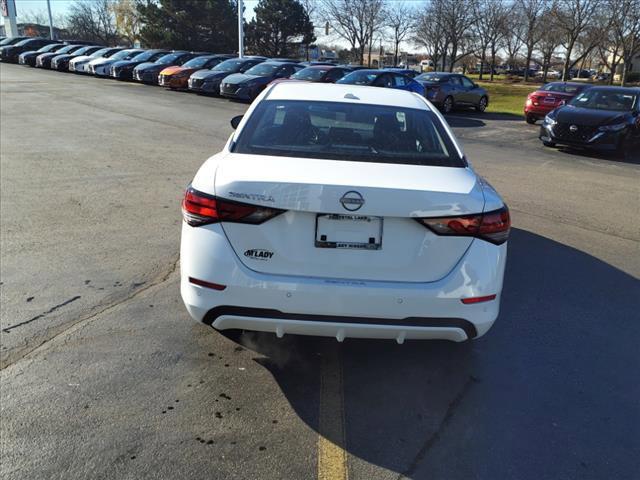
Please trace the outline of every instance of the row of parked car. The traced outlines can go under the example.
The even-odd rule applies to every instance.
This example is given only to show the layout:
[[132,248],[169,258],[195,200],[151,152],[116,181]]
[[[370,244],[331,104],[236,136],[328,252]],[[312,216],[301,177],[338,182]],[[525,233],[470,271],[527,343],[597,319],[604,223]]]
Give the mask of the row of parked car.
[[489,93],[462,74],[432,72],[421,74],[413,70],[396,68],[370,69],[360,66],[313,62],[300,62],[295,59],[262,57],[258,56],[238,57],[229,54],[116,47],[106,47],[75,42],[59,42],[38,38],[30,38],[0,47],[0,60],[8,62],[14,62],[33,67],[72,72],[159,85],[172,89],[193,91],[197,93],[216,95],[242,100],[251,101],[271,82],[298,81],[365,85],[406,90],[423,95],[447,113],[456,107],[471,107],[481,112],[485,111],[489,102]]

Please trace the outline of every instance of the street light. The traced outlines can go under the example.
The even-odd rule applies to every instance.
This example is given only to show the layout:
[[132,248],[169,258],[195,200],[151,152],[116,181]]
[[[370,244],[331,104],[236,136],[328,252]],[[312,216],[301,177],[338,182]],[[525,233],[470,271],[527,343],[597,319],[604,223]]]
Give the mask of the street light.
[[51,0],[47,0],[48,15],[49,21],[50,35],[50,39],[53,40],[54,40],[54,34],[52,17],[50,1]]

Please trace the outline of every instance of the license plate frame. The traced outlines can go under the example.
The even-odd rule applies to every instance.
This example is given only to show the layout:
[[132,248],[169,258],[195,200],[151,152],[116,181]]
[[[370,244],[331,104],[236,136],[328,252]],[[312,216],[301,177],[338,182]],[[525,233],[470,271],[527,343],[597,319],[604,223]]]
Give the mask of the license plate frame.
[[[383,217],[352,214],[317,214],[315,225],[315,247],[320,248],[363,250],[382,250],[383,228],[384,221]],[[351,222],[342,224],[352,232],[348,232],[352,238],[348,238],[340,239],[336,237],[329,237],[330,233],[339,235],[341,232],[346,238],[346,232],[335,231],[335,227],[342,225],[337,222]],[[363,226],[362,232],[354,232],[354,227],[358,224]],[[356,235],[361,234],[364,241],[359,241],[352,239]]]

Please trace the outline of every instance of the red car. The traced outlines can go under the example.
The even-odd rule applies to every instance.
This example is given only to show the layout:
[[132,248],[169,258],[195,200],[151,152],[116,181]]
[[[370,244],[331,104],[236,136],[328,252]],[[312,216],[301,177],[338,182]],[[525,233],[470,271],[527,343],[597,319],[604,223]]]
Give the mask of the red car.
[[535,124],[538,119],[542,119],[551,111],[565,104],[582,91],[591,86],[587,84],[567,82],[553,82],[548,83],[538,90],[529,94],[525,103],[524,112],[526,122],[530,124]]

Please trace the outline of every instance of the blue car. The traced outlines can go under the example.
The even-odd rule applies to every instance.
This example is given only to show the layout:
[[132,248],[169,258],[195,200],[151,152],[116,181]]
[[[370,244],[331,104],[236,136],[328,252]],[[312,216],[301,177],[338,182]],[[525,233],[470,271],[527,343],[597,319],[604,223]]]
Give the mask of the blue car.
[[336,82],[338,84],[347,84],[369,86],[374,86],[404,90],[416,93],[424,96],[425,92],[425,88],[418,82],[404,74],[389,70],[377,70],[363,69],[352,72]]
[[388,72],[398,73],[403,74],[411,78],[414,78],[420,74],[416,71],[411,69],[398,68],[394,67],[385,67],[384,70]]

